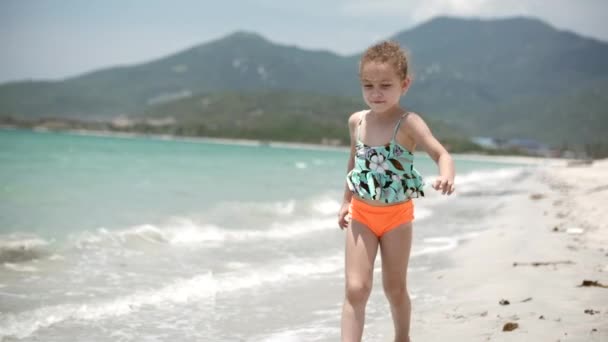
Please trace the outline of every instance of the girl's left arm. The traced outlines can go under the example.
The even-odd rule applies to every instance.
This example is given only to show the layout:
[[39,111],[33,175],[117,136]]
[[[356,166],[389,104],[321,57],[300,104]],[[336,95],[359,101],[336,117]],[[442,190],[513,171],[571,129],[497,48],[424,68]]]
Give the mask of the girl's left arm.
[[453,159],[442,144],[435,138],[427,125],[418,114],[412,113],[407,118],[408,122],[408,126],[411,130],[409,135],[413,138],[417,146],[419,145],[437,163],[439,170],[439,177],[432,183],[433,188],[445,194],[449,195],[454,192],[455,188],[454,184],[455,170]]

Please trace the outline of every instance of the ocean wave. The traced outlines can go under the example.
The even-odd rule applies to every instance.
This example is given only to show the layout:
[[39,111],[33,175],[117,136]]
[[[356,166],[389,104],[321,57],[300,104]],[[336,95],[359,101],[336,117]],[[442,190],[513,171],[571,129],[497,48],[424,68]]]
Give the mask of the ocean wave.
[[297,278],[309,278],[337,272],[343,269],[343,259],[342,252],[334,255],[325,256],[315,259],[293,258],[283,264],[266,266],[255,270],[233,272],[217,275],[210,273],[186,279],[179,279],[158,289],[148,290],[140,290],[130,295],[99,302],[62,304],[44,307],[22,313],[5,315],[0,322],[0,337],[6,337],[25,338],[37,331],[69,320],[84,321],[96,321],[130,314],[144,307],[161,307],[172,304],[184,304],[212,298],[219,293],[227,293],[249,289],[268,284],[274,285]]
[[[233,264],[228,273],[214,274],[210,272],[189,278],[173,280],[158,288],[135,290],[132,294],[86,303],[70,303],[48,306],[14,314],[6,314],[0,318],[0,339],[6,337],[25,338],[42,329],[68,321],[97,321],[131,314],[145,307],[163,307],[214,299],[216,295],[249,290],[263,286],[280,286],[285,282],[303,279],[314,279],[329,275],[337,276],[343,273],[344,257],[342,250],[331,254],[305,258],[295,256],[284,258],[278,263],[267,264],[253,268],[246,264]],[[434,237],[423,239],[423,247],[412,252],[412,257],[433,253],[445,252],[456,247],[461,240],[470,238],[477,233],[468,233],[459,236],[451,237]],[[132,231],[142,233],[147,230],[136,229]],[[271,338],[281,337],[280,333]]]
[[318,218],[302,219],[291,222],[281,223],[274,223],[267,229],[245,229],[241,230],[229,229],[207,224],[201,224],[189,219],[180,219],[171,224],[164,226],[159,226],[148,224],[140,225],[121,230],[114,230],[100,229],[95,233],[88,232],[82,233],[74,239],[76,244],[79,248],[86,248],[92,245],[113,244],[127,244],[131,242],[143,241],[149,243],[158,243],[176,245],[215,245],[219,243],[265,240],[286,240],[324,230],[336,229],[336,220],[332,215],[332,218]]
[[[479,170],[456,175],[455,180],[456,195],[469,197],[488,196],[499,194],[517,192],[518,190],[512,189],[514,185],[518,184],[521,179],[529,176],[533,173],[529,167],[512,167],[506,168],[487,170]],[[427,191],[430,195],[428,200],[433,198],[435,192],[431,187],[432,183],[437,177],[437,175],[427,176]],[[446,201],[447,198],[437,196],[435,199],[441,198]]]
[[36,236],[10,235],[8,236],[0,236],[0,263],[8,263],[10,264],[29,261],[42,258],[50,254],[49,243],[43,239]]
[[6,337],[25,338],[40,329],[49,327],[67,320],[95,321],[128,314],[137,310],[144,306],[158,306],[166,302],[181,303],[211,296],[216,292],[215,279],[209,274],[194,277],[190,279],[177,281],[158,290],[136,292],[135,294],[100,303],[74,304],[66,304],[44,307],[34,310],[13,315],[11,314],[5,315],[5,319],[0,324],[0,337]]
[[[457,174],[455,178],[456,194],[466,195],[470,193],[483,193],[487,190],[496,192],[503,191],[511,187],[516,179],[526,177],[532,174],[530,167],[511,167],[507,168],[484,170],[479,170],[470,172],[463,174]],[[426,186],[430,188],[432,183],[437,177],[437,175],[426,176],[427,182]]]
[[39,269],[33,266],[17,264],[13,263],[6,262],[2,265],[4,265],[4,267],[10,270],[17,272],[37,272],[38,270]]
[[321,198],[313,200],[311,206],[314,213],[322,215],[337,215],[340,209],[341,203],[334,199],[326,197],[327,198]]
[[424,255],[440,253],[446,252],[454,249],[462,242],[473,238],[479,234],[476,232],[472,232],[455,236],[433,237],[423,239],[423,246],[412,251],[411,257],[415,257]]
[[457,175],[455,181],[456,184],[460,187],[473,187],[483,185],[487,186],[500,185],[510,180],[513,180],[517,178],[526,176],[530,174],[530,170],[528,168],[518,167],[506,168],[490,170],[482,170],[470,172],[463,175]]

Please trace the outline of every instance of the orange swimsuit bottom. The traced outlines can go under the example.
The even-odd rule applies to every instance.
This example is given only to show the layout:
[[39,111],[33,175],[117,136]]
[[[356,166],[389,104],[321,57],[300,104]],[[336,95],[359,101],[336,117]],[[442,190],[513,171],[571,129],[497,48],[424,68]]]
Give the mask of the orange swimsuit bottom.
[[401,225],[413,221],[414,217],[413,213],[414,209],[413,201],[411,200],[393,205],[389,206],[373,206],[353,196],[349,207],[349,211],[351,218],[365,225],[379,238],[387,232]]

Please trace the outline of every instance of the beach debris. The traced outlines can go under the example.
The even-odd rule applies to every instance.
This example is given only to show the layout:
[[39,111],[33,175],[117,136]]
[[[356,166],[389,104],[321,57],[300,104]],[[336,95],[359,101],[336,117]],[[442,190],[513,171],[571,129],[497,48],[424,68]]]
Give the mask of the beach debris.
[[511,322],[507,322],[503,327],[502,331],[512,331],[518,328],[518,323]]
[[567,234],[575,235],[579,235],[584,233],[584,229],[576,227],[571,227],[573,228],[568,228],[566,231]]
[[598,192],[600,191],[607,190],[608,188],[608,184],[606,185],[604,185],[596,187],[592,189],[588,190],[588,193]]
[[595,328],[594,328],[590,331],[595,332],[599,331]]
[[543,194],[537,193],[533,193],[535,194],[531,194],[530,197],[531,200],[539,200],[545,198],[545,195]]
[[538,317],[540,318],[538,319],[544,320],[545,319],[544,315],[542,315]]
[[528,263],[520,262],[514,262],[513,265],[514,267],[519,266],[535,266],[533,267],[542,266],[552,265],[565,264],[575,264],[573,261],[569,260],[564,260],[566,261],[561,261],[541,262],[526,262]]
[[499,302],[500,305],[509,305],[510,303],[509,301],[505,299],[501,299]]
[[605,285],[599,282],[600,281],[583,280],[581,284],[577,287],[597,287],[608,288],[608,285]]
[[590,309],[585,309],[583,313],[591,315],[598,314],[601,312],[596,310]]
[[556,226],[551,230],[554,232],[559,232],[559,230],[558,226]]
[[532,297],[529,297],[521,301],[523,304],[523,302],[527,302],[532,300]]

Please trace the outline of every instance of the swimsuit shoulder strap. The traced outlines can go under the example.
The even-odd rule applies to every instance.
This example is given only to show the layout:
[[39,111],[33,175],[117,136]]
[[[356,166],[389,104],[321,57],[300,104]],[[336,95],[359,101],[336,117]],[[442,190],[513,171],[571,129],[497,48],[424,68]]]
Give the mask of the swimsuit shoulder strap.
[[410,112],[407,112],[403,114],[398,121],[395,127],[392,139],[394,140],[396,137],[398,131],[400,127],[400,125],[402,121]]

